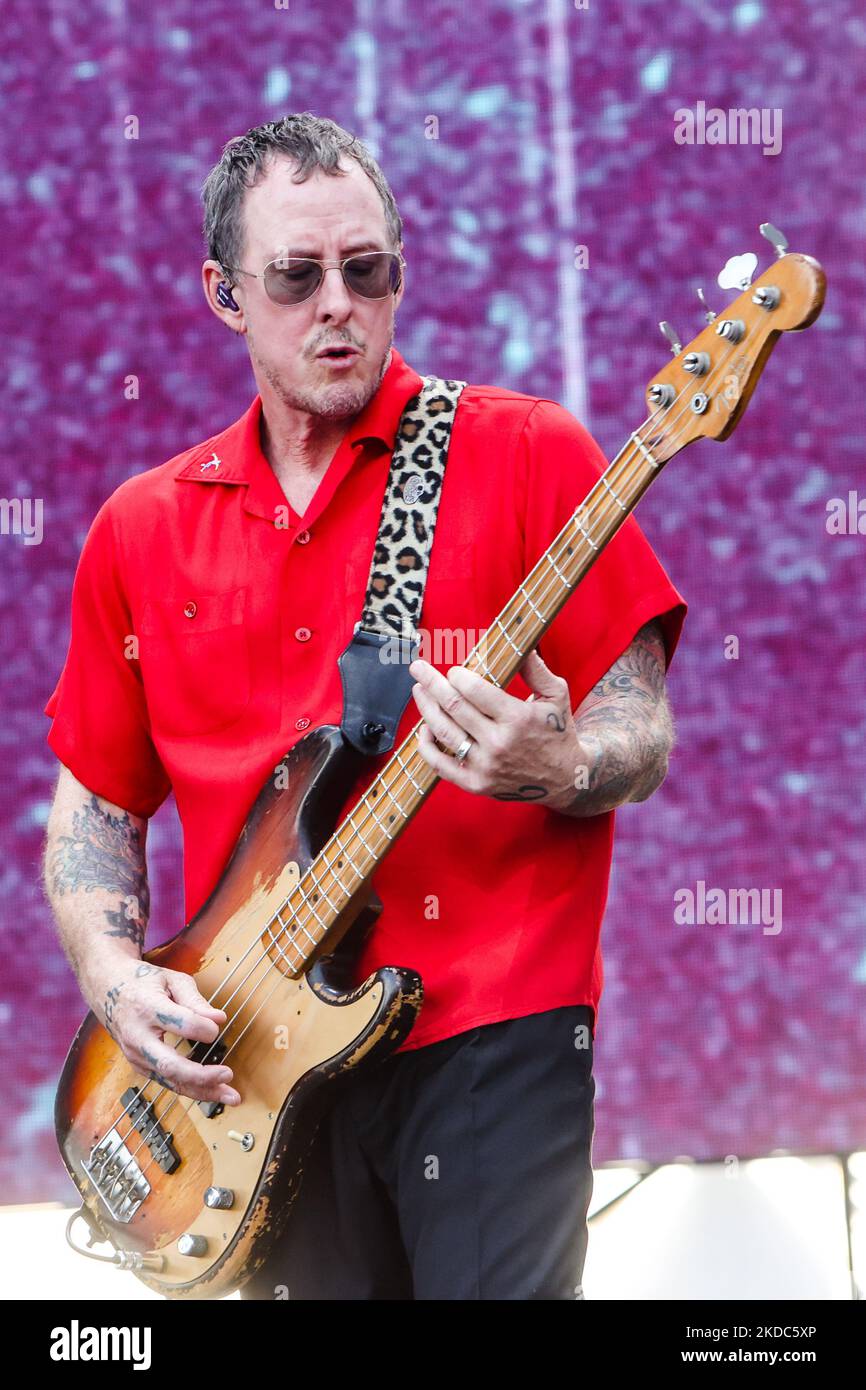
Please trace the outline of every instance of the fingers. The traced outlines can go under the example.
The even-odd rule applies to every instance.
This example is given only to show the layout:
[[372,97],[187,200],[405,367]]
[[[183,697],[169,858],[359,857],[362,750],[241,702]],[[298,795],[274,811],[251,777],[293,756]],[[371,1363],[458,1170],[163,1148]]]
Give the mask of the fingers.
[[230,1085],[233,1075],[231,1068],[223,1064],[201,1064],[193,1062],[152,1034],[137,1048],[133,1047],[126,1055],[132,1064],[150,1079],[171,1090],[194,1099],[216,1101],[236,1106],[241,1100],[239,1093]]
[[[438,776],[471,793],[477,794],[482,791],[479,771],[476,766],[457,763],[453,752],[442,752],[438,746],[430,729],[424,724],[419,732],[418,744],[421,755]],[[461,731],[461,739],[466,735]]]
[[[448,717],[477,740],[482,738],[485,730],[493,720],[507,717],[514,698],[497,689],[479,675],[459,666],[450,668],[447,678],[430,665],[418,660],[416,680],[428,699],[432,698]],[[413,695],[419,694],[413,686]]]
[[197,1043],[210,1044],[215,1042],[228,1021],[225,1010],[212,1006],[200,992],[193,978],[184,972],[162,968],[142,977],[143,987],[132,1003],[131,1020],[137,1040],[123,1049],[128,1061],[152,1080],[180,1094],[199,1100],[215,1101],[230,1105],[238,1105],[242,1099],[231,1083],[233,1075],[231,1068],[216,1060],[199,1062],[191,1060],[180,1048],[162,1039],[164,1033]]
[[[211,1020],[217,1025],[217,1029],[225,1024],[227,1016],[224,1010],[213,1006],[200,992],[191,976],[179,971],[165,970],[166,982],[173,999],[187,1010],[206,1020]],[[204,1041],[211,1041],[217,1034],[212,1028],[205,1034],[185,1034],[185,1036],[194,1036]]]
[[420,687],[413,690],[416,704],[429,731],[433,734],[444,749],[453,753],[466,736],[467,730],[459,725],[441,709],[435,700]]
[[153,1022],[157,1028],[197,1042],[212,1043],[220,1034],[220,1024],[212,1017],[203,1017],[192,1009],[176,1002],[170,996],[157,1002],[152,1018],[144,1020],[149,1025]]

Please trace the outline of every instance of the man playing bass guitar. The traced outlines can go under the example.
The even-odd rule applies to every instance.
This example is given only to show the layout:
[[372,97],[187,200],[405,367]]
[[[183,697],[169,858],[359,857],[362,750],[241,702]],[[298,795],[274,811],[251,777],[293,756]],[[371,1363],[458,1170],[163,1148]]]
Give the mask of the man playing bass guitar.
[[[423,718],[422,753],[442,784],[385,857],[374,880],[384,910],[356,965],[359,982],[384,963],[410,966],[422,976],[425,998],[416,1024],[395,1053],[345,1090],[321,1123],[285,1233],[241,1296],[260,1299],[582,1299],[594,1116],[593,1044],[603,974],[599,938],[610,873],[615,807],[650,797],[664,779],[674,735],[665,680],[686,607],[632,517],[627,519],[504,691],[463,666],[441,635],[483,630],[598,480],[605,461],[586,429],[556,402],[472,383],[460,395],[445,473],[421,621],[433,645],[410,669],[416,683],[398,735]],[[128,478],[103,504],[85,541],[73,589],[70,653],[46,711],[53,719],[48,741],[62,764],[46,838],[45,886],[85,1000],[136,1069],[182,1095],[234,1106],[240,1098],[231,1065],[190,1061],[164,1042],[165,1031],[208,1044],[225,1020],[185,973],[142,962],[149,899],[145,850],[148,821],[173,790],[183,830],[187,917],[213,892],[267,773],[308,729],[341,722],[342,692],[337,665],[361,608],[396,429],[423,380],[393,346],[395,317],[406,287],[401,218],[383,173],[361,143],[331,121],[301,112],[231,140],[204,185],[207,304],[225,327],[245,340],[258,395],[240,420],[165,464]],[[434,313],[447,311],[452,289],[446,254],[420,279]]]

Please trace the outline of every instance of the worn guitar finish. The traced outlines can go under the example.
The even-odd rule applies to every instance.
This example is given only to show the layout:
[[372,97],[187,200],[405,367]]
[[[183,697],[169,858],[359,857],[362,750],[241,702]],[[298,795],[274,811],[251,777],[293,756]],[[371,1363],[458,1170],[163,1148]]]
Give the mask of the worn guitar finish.
[[[56,1100],[55,1121],[64,1161],[83,1198],[91,1230],[120,1248],[162,1267],[134,1269],[145,1284],[171,1297],[212,1298],[230,1293],[254,1273],[282,1228],[301,1179],[303,1160],[325,1106],[362,1061],[367,1065],[390,1054],[408,1034],[423,1000],[421,978],[411,970],[385,967],[354,989],[345,989],[353,957],[382,908],[370,889],[328,934],[327,949],[299,979],[291,978],[278,932],[268,925],[330,832],[325,807],[342,805],[364,761],[345,741],[338,728],[322,725],[295,744],[260,793],[225,872],[213,894],[192,921],[172,940],[144,955],[144,960],[193,975],[202,994],[225,1007],[231,1023],[222,1031],[242,1103],[208,1116],[213,1106],[148,1085],[141,1100],[157,1095],[158,1130],[143,1138],[155,1121],[151,1112],[137,1130],[130,1111],[118,1127],[151,1189],[129,1220],[116,1220],[83,1167],[96,1143],[114,1129],[126,1092],[142,1090],[142,1080],[91,1012],[78,1032],[66,1062]],[[208,1243],[205,1254],[183,1255],[176,1245],[182,1234],[200,1235]],[[228,1189],[234,1195],[231,1208],[207,1207],[204,1195],[209,1188]],[[208,1045],[182,1041],[182,1051],[201,1061]],[[120,1174],[120,1192],[132,1185],[132,1165]],[[246,955],[228,989],[219,985]],[[252,1149],[228,1135],[253,1135]],[[152,1155],[162,1142],[164,1167]],[[174,1153],[181,1161],[167,1173]],[[238,980],[245,981],[231,1001]]]
[[[115,1244],[115,1262],[170,1298],[214,1298],[236,1289],[259,1267],[285,1223],[301,1181],[304,1156],[326,1104],[355,1073],[390,1055],[409,1034],[422,1002],[422,981],[412,969],[384,967],[352,989],[356,948],[382,909],[371,888],[375,869],[439,780],[418,749],[419,722],[338,826],[335,822],[357,782],[364,760],[331,725],[314,730],[293,747],[261,792],[223,876],[208,902],[179,935],[144,959],[191,974],[203,996],[227,1012],[228,1022],[215,1044],[176,1043],[197,1061],[230,1061],[242,1105],[226,1109],[180,1096],[135,1072],[91,1013],[73,1043],[57,1092],[56,1127],[63,1158],[82,1196],[92,1235]],[[780,258],[752,285],[737,267],[731,273],[744,292],[685,349],[680,348],[646,389],[650,412],[463,663],[503,689],[669,458],[698,438],[724,439],[734,430],[779,334],[807,327],[820,313],[825,287],[822,267],[808,255],[784,254],[784,237],[764,223]]]

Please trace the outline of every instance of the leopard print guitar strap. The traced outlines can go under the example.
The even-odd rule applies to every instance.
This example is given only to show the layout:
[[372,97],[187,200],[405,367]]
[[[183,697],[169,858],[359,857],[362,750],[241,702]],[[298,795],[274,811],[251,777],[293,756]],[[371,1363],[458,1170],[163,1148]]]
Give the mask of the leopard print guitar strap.
[[357,623],[350,643],[338,659],[344,700],[341,728],[344,737],[357,751],[376,756],[391,750],[414,682],[407,669],[419,653],[420,639],[417,633],[451,433],[458,402],[466,382],[427,376],[421,391],[406,404],[396,436],[361,618]]

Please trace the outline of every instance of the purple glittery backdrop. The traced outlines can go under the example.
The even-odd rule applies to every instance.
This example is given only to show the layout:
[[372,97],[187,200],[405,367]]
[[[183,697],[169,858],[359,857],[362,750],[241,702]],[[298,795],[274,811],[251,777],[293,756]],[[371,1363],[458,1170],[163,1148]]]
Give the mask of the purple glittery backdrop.
[[[277,6],[261,0],[163,0],[154,9],[113,0],[33,5],[6,0],[2,54],[3,379],[5,399],[0,491],[5,499],[43,499],[42,543],[1,534],[3,651],[0,1063],[0,1203],[73,1196],[55,1149],[51,1111],[55,1080],[84,1008],[39,891],[39,851],[56,769],[42,710],[65,657],[71,580],[82,541],[99,504],[126,477],[155,465],[236,419],[255,394],[245,352],[207,313],[200,290],[200,184],[229,136],[294,109],[327,114],[368,140],[388,175],[404,217],[409,278],[396,343],[413,367],[555,398],[582,417],[610,457],[643,417],[643,386],[668,355],[656,322],[669,317],[687,342],[703,326],[695,284],[721,309],[715,275],[730,255],[750,249],[772,259],[756,227],[768,218],[827,268],[828,304],[814,329],[781,341],[741,427],[727,445],[699,444],[674,461],[639,509],[639,520],[692,610],[669,680],[680,736],[667,784],[650,802],[621,811],[605,937],[606,981],[598,1036],[596,1160],[847,1149],[866,1146],[866,905],[863,894],[866,705],[862,645],[866,536],[828,533],[827,502],[862,487],[866,79],[866,20],[858,1],[742,3],[509,0],[472,7],[413,0]],[[675,922],[675,893],[709,887],[782,890],[782,930]],[[675,111],[707,107],[781,110],[783,146],[677,144]],[[151,826],[152,942],[171,936],[182,922],[178,824],[169,804]],[[140,399],[124,399],[127,374],[140,378]],[[725,638],[739,638],[739,658],[725,659]],[[127,117],[138,117],[138,139],[124,138]]]

